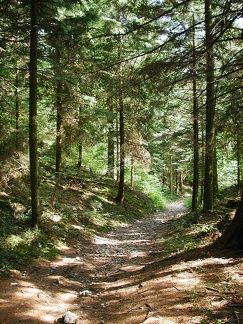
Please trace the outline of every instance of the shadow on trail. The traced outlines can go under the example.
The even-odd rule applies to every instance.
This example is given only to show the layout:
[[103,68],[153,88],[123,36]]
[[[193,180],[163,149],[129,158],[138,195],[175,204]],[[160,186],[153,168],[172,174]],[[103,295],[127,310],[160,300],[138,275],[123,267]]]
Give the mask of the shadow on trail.
[[[231,291],[225,288],[220,286],[222,282],[226,283],[229,274],[234,266],[242,267],[242,258],[238,256],[233,251],[223,251],[213,250],[210,247],[206,248],[199,248],[186,253],[181,253],[172,257],[151,262],[138,270],[119,272],[102,279],[97,284],[101,292],[99,299],[89,305],[97,306],[100,302],[106,305],[102,313],[105,323],[141,323],[150,317],[155,318],[160,323],[193,323],[201,323],[191,320],[198,318],[208,321],[204,323],[213,323],[213,319],[222,321],[229,312],[228,303],[231,297]],[[206,304],[204,299],[215,300],[221,293],[223,301],[219,301],[216,310],[210,310],[207,304],[199,310],[197,304]],[[111,313],[113,322],[108,319]]]
[[[83,242],[77,242],[72,246],[66,246],[62,251],[62,255],[52,262],[44,262],[24,273],[15,274],[12,278],[2,281],[0,292],[0,311],[5,310],[4,316],[0,312],[0,318],[2,323],[51,323],[62,314],[69,310],[75,313],[79,318],[79,323],[86,324],[103,323],[107,324],[174,323],[184,323],[188,324],[225,322],[233,316],[233,309],[228,309],[228,303],[233,297],[236,290],[243,295],[241,276],[243,269],[241,252],[217,250],[209,246],[195,249],[168,257],[163,257],[163,242],[159,240],[171,231],[173,220],[182,217],[186,211],[180,202],[164,213],[160,213],[117,229],[103,236],[97,236],[90,240]],[[12,301],[6,304],[5,300]]]

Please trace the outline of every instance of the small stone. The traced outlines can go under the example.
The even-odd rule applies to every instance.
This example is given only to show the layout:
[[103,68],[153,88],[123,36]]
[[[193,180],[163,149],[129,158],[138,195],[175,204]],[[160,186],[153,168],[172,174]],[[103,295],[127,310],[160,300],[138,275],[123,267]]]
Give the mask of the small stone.
[[53,285],[59,285],[60,283],[60,278],[56,278],[53,283]]
[[69,311],[68,311],[64,314],[63,319],[63,323],[68,324],[76,324],[78,320],[77,316],[73,313]]
[[16,282],[11,282],[10,285],[13,286],[17,286],[19,284]]
[[79,294],[80,297],[85,297],[92,296],[92,292],[88,290],[82,290],[84,291],[80,291]]
[[67,311],[63,316],[59,318],[54,321],[54,324],[77,324],[78,322],[78,317],[73,313],[69,311]]

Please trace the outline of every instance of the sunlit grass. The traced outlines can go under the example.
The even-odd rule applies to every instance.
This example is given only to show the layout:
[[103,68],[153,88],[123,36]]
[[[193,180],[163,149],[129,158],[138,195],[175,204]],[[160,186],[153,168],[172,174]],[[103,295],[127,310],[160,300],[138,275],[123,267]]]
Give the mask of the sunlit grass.
[[23,266],[27,264],[31,264],[35,258],[46,258],[50,259],[57,255],[58,251],[54,243],[51,238],[44,234],[41,230],[35,229],[28,229],[21,228],[16,224],[11,228],[15,231],[19,232],[16,234],[2,235],[0,242],[0,259],[2,268],[0,272],[5,272],[8,268]]
[[203,217],[199,220],[195,221],[193,214],[190,213],[183,217],[179,219],[174,221],[172,227],[170,234],[166,239],[164,238],[160,239],[165,243],[165,251],[167,255],[177,254],[208,245],[212,244],[216,238],[220,236],[220,232],[219,229],[221,220],[219,216],[221,211],[218,211],[218,214],[213,215],[208,215],[207,217]]

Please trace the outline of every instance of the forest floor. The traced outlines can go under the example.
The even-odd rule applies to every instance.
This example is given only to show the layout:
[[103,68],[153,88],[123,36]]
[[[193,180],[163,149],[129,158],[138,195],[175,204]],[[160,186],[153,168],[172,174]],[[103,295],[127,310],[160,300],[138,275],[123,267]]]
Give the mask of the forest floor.
[[15,323],[62,323],[61,316],[70,310],[78,319],[78,323],[89,324],[104,324],[169,323],[243,323],[243,262],[242,254],[228,251],[216,251],[205,246],[201,246],[186,252],[177,252],[167,258],[164,253],[165,239],[171,233],[173,224],[176,219],[183,218],[187,212],[182,201],[177,201],[170,204],[165,212],[156,213],[148,217],[120,227],[108,233],[96,236],[91,239],[75,240],[63,246],[60,255],[53,261],[40,261],[34,266],[26,266],[24,271],[12,271],[10,277],[1,278],[0,293],[0,324]]

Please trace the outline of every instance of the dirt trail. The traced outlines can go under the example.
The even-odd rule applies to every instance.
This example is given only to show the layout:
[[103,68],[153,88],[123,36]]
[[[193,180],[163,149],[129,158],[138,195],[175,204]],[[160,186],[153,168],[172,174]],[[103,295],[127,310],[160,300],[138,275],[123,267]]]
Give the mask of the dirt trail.
[[[203,320],[204,312],[198,310],[199,299],[195,301],[195,294],[201,298],[200,309],[208,309],[207,301],[204,300],[206,287],[204,261],[197,258],[189,262],[184,261],[178,258],[174,260],[163,260],[163,237],[170,229],[172,220],[179,217],[186,211],[181,201],[169,205],[168,210],[163,213],[158,213],[147,218],[119,228],[103,236],[97,236],[87,242],[78,242],[73,246],[63,246],[62,253],[54,262],[42,262],[37,266],[25,272],[13,272],[12,277],[1,281],[0,294],[0,323],[29,323],[52,323],[68,311],[73,312],[79,319],[78,323],[89,324],[104,324],[169,323],[199,323]],[[220,270],[219,281],[225,275],[221,268],[226,264],[230,267],[233,262],[231,259],[216,259],[211,257],[207,262],[208,266],[216,267],[216,272]],[[220,309],[224,306],[224,301],[216,299],[212,295],[212,299]],[[213,278],[215,285],[218,278]]]

